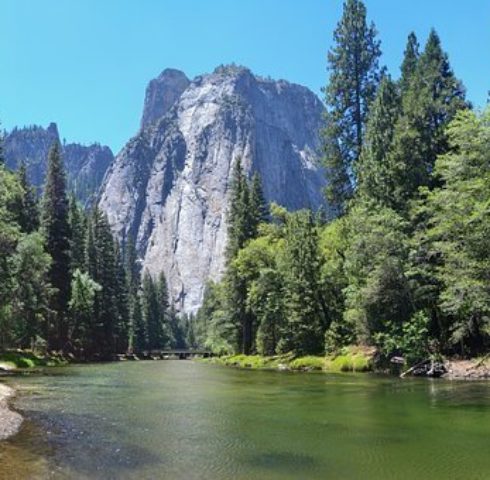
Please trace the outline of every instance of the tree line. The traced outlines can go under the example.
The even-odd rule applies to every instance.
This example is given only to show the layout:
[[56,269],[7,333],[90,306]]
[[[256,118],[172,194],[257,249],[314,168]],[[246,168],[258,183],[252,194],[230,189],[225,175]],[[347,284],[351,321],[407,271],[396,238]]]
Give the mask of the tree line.
[[189,331],[187,319],[178,317],[169,299],[166,280],[162,273],[155,281],[147,271],[143,272],[142,278],[134,244],[130,241],[121,246],[113,237],[107,217],[95,206],[87,212],[67,191],[60,144],[54,143],[49,153],[46,179],[42,198],[38,198],[35,189],[28,183],[25,164],[15,173],[8,170],[0,152],[0,348],[39,348],[70,353],[81,359],[110,358],[115,354],[130,351],[139,352],[185,345]]
[[394,80],[380,63],[381,47],[374,24],[367,21],[366,7],[361,0],[347,0],[334,35],[334,45],[328,54],[329,83],[324,90],[327,109],[323,133],[324,163],[328,184],[326,192],[329,208],[327,221],[319,214],[307,210],[291,213],[274,204],[269,211],[254,192],[260,190],[257,176],[251,187],[237,160],[231,192],[226,270],[223,281],[208,284],[202,307],[195,317],[197,341],[219,353],[256,353],[267,355],[289,352],[299,355],[332,353],[349,344],[375,345],[385,359],[402,354],[410,363],[434,354],[478,355],[490,348],[490,109],[476,112],[466,98],[463,84],[455,75],[435,29],[431,31],[422,51],[414,32],[408,36],[399,79]]

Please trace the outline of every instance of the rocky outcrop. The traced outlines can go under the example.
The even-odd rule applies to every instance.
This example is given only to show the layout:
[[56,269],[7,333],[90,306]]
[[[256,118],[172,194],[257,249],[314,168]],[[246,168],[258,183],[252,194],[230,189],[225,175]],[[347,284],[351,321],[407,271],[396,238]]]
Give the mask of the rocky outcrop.
[[150,82],[146,90],[143,114],[141,121],[141,127],[144,127],[157,120],[167,113],[170,108],[174,105],[188,86],[190,82],[184,73],[178,70],[172,69],[165,69],[159,76]]
[[55,141],[59,141],[59,135],[57,127],[55,123],[51,123],[46,129],[39,126],[33,126],[21,128],[14,128],[11,132],[6,134],[4,138],[4,150],[6,165],[12,169],[17,169],[23,161],[27,168],[28,177],[30,182],[38,188],[42,185],[45,177],[47,161],[47,155],[52,145]]
[[104,178],[106,171],[114,159],[114,156],[110,148],[97,143],[87,146],[73,143],[63,145],[63,156],[67,171],[68,187],[82,203],[87,204],[96,198],[100,186]]
[[[39,126],[34,126],[22,128],[16,128],[6,135],[4,141],[4,147],[7,167],[17,169],[22,161],[26,164],[29,180],[35,186],[41,188],[44,182],[46,172],[48,151],[55,141],[60,141],[58,129],[55,123],[51,123],[46,129]],[[109,147],[94,144],[87,146],[74,143],[63,143],[62,150],[67,176],[68,188],[73,191],[79,200],[85,203],[97,192],[107,170],[114,157]]]
[[181,93],[166,97],[155,93],[161,86],[164,93],[168,84],[165,72],[148,87],[141,129],[119,153],[107,173],[101,192],[99,206],[105,211],[114,230],[122,241],[132,237],[136,242],[143,268],[154,274],[164,270],[172,295],[180,311],[193,312],[200,306],[206,281],[219,278],[223,271],[224,261],[223,255],[227,238],[226,216],[231,172],[234,163],[240,156],[248,176],[255,171],[260,173],[266,198],[290,209],[309,207],[317,209],[323,206],[324,175],[317,163],[320,144],[318,133],[321,127],[324,108],[318,98],[307,88],[284,81],[275,81],[254,76],[246,67],[219,67],[215,72],[195,78]]

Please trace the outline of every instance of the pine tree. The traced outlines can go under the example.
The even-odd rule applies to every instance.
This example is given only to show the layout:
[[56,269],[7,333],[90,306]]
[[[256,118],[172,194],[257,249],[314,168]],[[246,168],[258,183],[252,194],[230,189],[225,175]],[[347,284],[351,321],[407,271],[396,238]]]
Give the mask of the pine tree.
[[121,250],[117,241],[114,241],[115,271],[115,295],[117,311],[117,317],[115,329],[115,351],[121,353],[127,351],[129,346],[130,324],[130,297],[128,281],[126,275],[126,271]]
[[431,174],[437,156],[446,152],[448,148],[448,143],[445,128],[459,110],[467,108],[464,88],[459,80],[455,76],[450,66],[447,54],[442,50],[440,40],[436,32],[432,30],[427,41],[424,51],[420,57],[415,71],[412,75],[407,89],[402,98],[402,113],[395,127],[393,146],[394,160],[399,166],[400,172],[400,196],[404,205],[415,195],[421,186],[433,186]]
[[131,310],[131,319],[133,323],[132,327],[133,331],[133,337],[132,341],[134,350],[137,354],[148,350],[148,329],[143,317],[140,292],[135,292],[131,297],[131,302],[130,306]]
[[67,345],[69,328],[67,316],[67,311],[70,294],[70,282],[71,278],[70,267],[70,243],[71,235],[68,217],[68,201],[65,186],[65,175],[61,156],[59,143],[55,141],[49,153],[47,173],[42,206],[41,224],[45,240],[46,249],[52,258],[52,262],[50,270],[50,283],[57,290],[51,300],[51,308],[54,313],[54,324],[48,333],[48,343],[51,348],[62,350]]
[[376,97],[371,107],[366,133],[364,147],[356,169],[358,181],[358,191],[360,195],[369,197],[387,206],[400,205],[399,192],[399,177],[400,173],[397,165],[394,161],[392,150],[394,127],[400,114],[400,100],[396,84],[387,76],[382,80]]
[[27,170],[24,162],[22,162],[18,171],[19,182],[23,191],[22,199],[19,211],[19,217],[18,221],[23,232],[30,233],[38,229],[39,225],[39,214],[35,189],[30,184],[27,177]]
[[[128,351],[131,351],[135,348],[140,351],[146,348],[145,332],[141,327],[141,307],[139,293],[140,285],[141,281],[139,271],[137,259],[137,253],[132,239],[130,238],[125,246],[124,259],[128,292],[128,313],[129,317],[128,324]],[[139,329],[138,336],[136,330]]]
[[264,196],[260,174],[255,172],[252,179],[252,184],[250,192],[250,217],[251,229],[250,234],[251,238],[257,237],[257,229],[259,224],[264,222],[268,219],[269,213],[267,204]]
[[401,67],[401,77],[399,82],[402,93],[405,93],[408,89],[412,78],[417,69],[418,62],[420,54],[419,53],[419,44],[416,36],[414,32],[411,32],[408,37],[407,42],[406,48],[404,52],[404,58]]
[[96,276],[94,280],[101,285],[102,289],[100,293],[96,296],[98,303],[97,349],[104,358],[110,357],[116,350],[116,339],[118,319],[117,279],[116,268],[116,261],[114,249],[114,242],[108,221],[106,216],[96,208],[94,214],[94,236],[96,255]]
[[258,354],[268,356],[275,355],[280,338],[285,316],[283,279],[278,271],[272,268],[268,268],[260,272],[260,276],[252,293],[255,313],[257,317],[259,325],[257,331],[256,341]]
[[377,33],[374,24],[368,25],[366,19],[366,8],[361,0],[347,0],[344,5],[343,15],[334,33],[335,47],[330,50],[328,54],[330,81],[325,89],[327,109],[326,126],[324,133],[325,162],[329,181],[327,196],[333,209],[340,214],[345,210],[345,202],[351,197],[355,182],[351,180],[354,165],[359,158],[364,139],[364,132],[370,103],[374,99],[380,76],[378,61],[381,53],[380,44],[376,37]]
[[69,222],[72,235],[71,244],[71,269],[74,273],[75,269],[84,270],[86,254],[85,252],[86,244],[85,246],[86,230],[86,220],[84,212],[74,196],[72,195],[69,200]]
[[253,340],[251,334],[251,319],[246,309],[246,283],[239,275],[233,264],[234,259],[240,250],[251,237],[252,230],[251,225],[250,193],[248,183],[243,171],[240,157],[235,162],[232,178],[228,218],[228,236],[226,282],[230,292],[228,299],[227,309],[230,320],[236,327],[236,333],[235,348],[245,353],[249,353]]
[[86,230],[85,268],[90,277],[101,286],[101,290],[97,292],[95,297],[91,339],[92,339],[91,354],[95,354],[104,358],[109,358],[120,349],[125,349],[120,345],[126,343],[126,339],[121,332],[125,330],[124,324],[127,320],[126,307],[126,292],[122,285],[125,281],[122,271],[122,263],[117,257],[118,253],[107,218],[96,206],[90,215]]
[[142,303],[142,311],[143,321],[145,322],[148,339],[148,350],[154,350],[162,348],[162,338],[163,336],[161,320],[161,311],[158,300],[158,295],[156,285],[148,271],[145,271],[143,276],[141,297]]
[[170,311],[170,300],[166,278],[163,271],[159,274],[156,285],[158,305],[159,307],[159,317],[161,328],[160,348],[168,347],[174,340],[172,337],[172,329],[170,325],[170,319],[169,315]]
[[228,233],[227,256],[228,260],[232,259],[250,237],[250,194],[247,180],[242,167],[241,159],[237,158],[234,166],[231,183],[231,191],[229,197],[228,226]]

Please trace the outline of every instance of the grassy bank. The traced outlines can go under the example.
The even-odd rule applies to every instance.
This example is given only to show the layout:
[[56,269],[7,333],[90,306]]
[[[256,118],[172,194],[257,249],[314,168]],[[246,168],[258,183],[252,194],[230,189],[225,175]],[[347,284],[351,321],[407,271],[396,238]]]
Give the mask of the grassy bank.
[[337,372],[361,372],[372,371],[374,363],[374,350],[356,346],[343,348],[338,354],[324,357],[322,356],[312,356],[296,357],[290,354],[267,357],[256,355],[235,355],[216,357],[206,360],[211,363],[250,369],[285,370],[296,371],[314,371]]
[[45,356],[37,354],[31,351],[12,350],[10,351],[0,352],[0,369],[6,370],[31,368],[62,365],[68,362],[60,356]]

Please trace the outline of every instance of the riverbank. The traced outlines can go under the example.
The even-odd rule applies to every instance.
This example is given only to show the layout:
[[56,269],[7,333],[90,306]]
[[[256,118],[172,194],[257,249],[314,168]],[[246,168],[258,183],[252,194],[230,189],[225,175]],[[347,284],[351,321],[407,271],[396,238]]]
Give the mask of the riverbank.
[[0,384],[0,440],[4,440],[16,434],[20,428],[23,420],[22,416],[9,408],[9,399],[14,395],[15,391],[11,388],[1,383]]
[[56,366],[67,364],[69,360],[61,355],[39,355],[27,350],[8,350],[10,351],[0,352],[0,372],[10,372],[23,369],[29,369],[37,367]]
[[[231,355],[211,358],[203,360],[203,362],[239,368],[257,370],[298,371],[322,371],[328,373],[353,372],[370,372],[389,373],[398,375],[403,372],[403,368],[396,368],[395,364],[390,371],[376,364],[376,349],[368,347],[354,347],[345,347],[337,356],[315,356],[295,357],[291,355],[281,355],[265,357],[258,355]],[[447,359],[440,363],[446,371],[440,378],[448,380],[490,380],[490,355],[485,357],[469,359]]]
[[218,357],[214,357],[203,361],[210,363],[241,368],[286,371],[307,371],[342,372],[366,372],[373,371],[376,352],[375,348],[367,347],[353,347],[345,347],[338,355],[332,356],[312,356],[296,357],[290,354],[271,356],[267,357],[258,355],[233,355]]
[[486,356],[482,358],[466,360],[448,360],[444,363],[447,371],[442,377],[451,380],[490,380],[490,356]]

